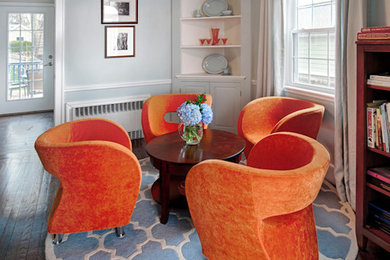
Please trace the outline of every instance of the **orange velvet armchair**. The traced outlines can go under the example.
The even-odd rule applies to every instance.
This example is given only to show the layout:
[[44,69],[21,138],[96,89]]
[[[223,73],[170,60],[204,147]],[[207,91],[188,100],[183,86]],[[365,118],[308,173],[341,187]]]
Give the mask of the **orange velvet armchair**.
[[48,221],[48,233],[55,234],[73,233],[117,227],[117,236],[125,235],[121,227],[129,223],[139,192],[141,181],[141,170],[138,160],[132,152],[131,142],[127,133],[121,126],[112,121],[104,119],[85,119],[62,124],[50,129],[38,137],[35,143],[35,148],[46,171],[55,176],[61,181],[52,206]]
[[[153,139],[158,136],[178,130],[178,123],[170,122],[166,121],[164,118],[165,115],[170,112],[176,112],[176,110],[181,104],[187,100],[194,100],[198,94],[165,94],[163,95],[156,95],[149,98],[144,104],[142,110],[142,124],[145,141],[147,144]],[[211,107],[212,101],[212,96],[206,93],[205,97],[207,101],[205,103]]]
[[206,160],[193,167],[187,175],[185,184],[186,194],[192,219],[199,236],[203,253],[208,259],[314,259],[318,259],[318,245],[312,204],[318,193],[328,168],[330,157],[326,149],[314,139],[295,133],[282,132],[269,135],[258,142],[252,150],[247,161],[247,166],[219,160]]
[[238,134],[246,140],[246,147],[244,152],[247,159],[251,149],[259,140],[269,134],[283,131],[299,133],[316,139],[322,122],[323,115],[325,110],[324,106],[309,101],[286,97],[264,97],[252,101],[245,106],[240,113],[237,126],[238,128]]

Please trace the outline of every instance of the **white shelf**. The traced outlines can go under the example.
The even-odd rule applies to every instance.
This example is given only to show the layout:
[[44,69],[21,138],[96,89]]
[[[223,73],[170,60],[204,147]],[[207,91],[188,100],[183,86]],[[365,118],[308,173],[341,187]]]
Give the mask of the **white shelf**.
[[196,18],[190,17],[185,17],[179,19],[182,21],[202,21],[219,20],[226,20],[241,19],[241,15],[233,15],[231,16],[223,16],[205,17]]
[[221,49],[226,48],[239,48],[242,46],[240,45],[203,45],[205,46],[197,45],[184,45],[179,48],[184,49],[212,49],[217,48]]
[[216,74],[198,73],[190,73],[188,74],[180,74],[176,75],[176,78],[180,79],[191,78],[195,78],[214,79],[220,79],[225,78],[241,80],[246,78],[245,76],[237,75],[228,75]]

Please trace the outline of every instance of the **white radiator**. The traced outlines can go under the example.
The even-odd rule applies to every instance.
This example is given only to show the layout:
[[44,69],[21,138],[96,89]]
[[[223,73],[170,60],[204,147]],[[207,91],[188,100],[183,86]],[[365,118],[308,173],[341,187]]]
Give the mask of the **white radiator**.
[[86,118],[93,118],[91,117],[109,119],[114,121],[121,125],[129,133],[131,140],[143,138],[143,135],[141,121],[141,115],[143,104],[151,95],[143,95],[141,96],[135,96],[107,99],[71,102],[66,103],[66,121],[69,121]]

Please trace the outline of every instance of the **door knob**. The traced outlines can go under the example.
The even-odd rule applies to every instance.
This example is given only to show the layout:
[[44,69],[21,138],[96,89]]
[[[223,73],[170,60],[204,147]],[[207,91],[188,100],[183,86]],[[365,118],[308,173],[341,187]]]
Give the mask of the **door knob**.
[[52,66],[53,65],[52,62],[48,62],[47,64],[44,64],[44,66]]

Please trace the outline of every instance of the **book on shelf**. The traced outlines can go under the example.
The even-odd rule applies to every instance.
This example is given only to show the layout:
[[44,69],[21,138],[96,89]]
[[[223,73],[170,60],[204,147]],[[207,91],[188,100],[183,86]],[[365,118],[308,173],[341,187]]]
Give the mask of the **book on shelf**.
[[389,192],[390,192],[390,184],[381,180],[376,178],[369,175],[367,177],[367,182],[373,185]]
[[385,87],[389,87],[390,89],[390,81],[379,80],[375,79],[368,79],[367,82],[367,84],[371,85]]
[[374,148],[390,153],[390,102],[379,100],[374,102],[366,104],[366,111],[367,133],[367,147]]
[[388,235],[390,235],[390,228],[389,226],[384,224],[383,222],[379,221],[378,220],[379,217],[378,217],[374,219],[374,226]]
[[374,80],[388,82],[390,82],[390,74],[389,72],[385,72],[383,73],[370,75],[369,79]]
[[390,38],[390,31],[385,31],[381,32],[358,32],[357,35],[357,39],[360,40],[389,40]]
[[375,124],[374,120],[376,112],[376,108],[374,107],[370,107],[368,104],[367,106],[367,143],[368,147],[373,148],[375,148]]
[[386,199],[376,200],[368,202],[368,204],[370,211],[374,212],[379,215],[384,215],[382,216],[390,221],[390,211],[389,198],[384,198]]
[[384,166],[380,167],[374,167],[369,169],[373,171],[381,174],[388,177],[390,180],[390,166]]
[[390,185],[390,176],[388,176],[385,174],[383,174],[372,169],[368,169],[367,171],[368,177],[374,178],[389,185]]
[[388,126],[387,122],[388,122],[387,118],[386,107],[384,103],[379,107],[381,118],[382,133],[383,139],[383,150],[387,152],[388,153],[390,152],[389,149],[389,144],[390,146],[389,139],[388,130]]
[[378,32],[390,32],[390,26],[379,26],[375,27],[369,27],[361,28],[361,32],[363,33]]
[[369,217],[372,221],[373,226],[385,232],[390,234],[390,218],[389,201],[387,197],[383,199],[369,202],[368,205],[369,213]]

